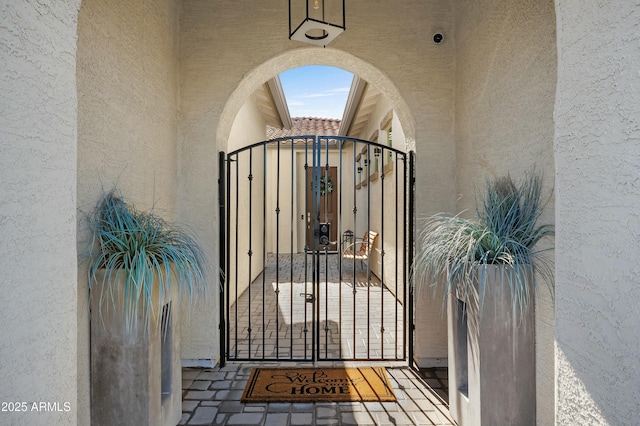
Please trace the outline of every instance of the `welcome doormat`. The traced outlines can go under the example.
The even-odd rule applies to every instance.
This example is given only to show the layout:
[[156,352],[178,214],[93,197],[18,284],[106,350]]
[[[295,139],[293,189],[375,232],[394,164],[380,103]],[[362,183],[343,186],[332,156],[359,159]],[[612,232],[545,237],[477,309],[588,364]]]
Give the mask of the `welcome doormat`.
[[245,388],[241,402],[331,402],[354,401],[397,401],[385,370],[381,367],[364,367],[362,368],[254,368]]

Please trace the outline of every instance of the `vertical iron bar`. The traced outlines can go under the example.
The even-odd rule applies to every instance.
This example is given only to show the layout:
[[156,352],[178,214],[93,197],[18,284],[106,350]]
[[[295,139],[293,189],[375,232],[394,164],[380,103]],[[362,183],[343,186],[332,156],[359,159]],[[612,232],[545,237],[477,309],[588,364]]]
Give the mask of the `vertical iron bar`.
[[292,24],[291,26],[292,18],[292,12],[291,1],[293,0],[289,0],[289,4],[288,2],[289,8],[289,39],[291,39],[291,34]]
[[322,214],[321,205],[321,184],[320,184],[322,176],[322,146],[320,137],[316,137],[317,151],[316,163],[317,182],[318,184],[316,190],[317,216],[316,229],[318,230],[317,241],[316,259],[317,265],[316,274],[316,287],[317,301],[316,305],[318,322],[317,359],[320,359],[321,331],[320,327],[321,325],[320,317],[321,311],[320,301],[321,291],[320,287],[321,281],[321,257],[319,232]]
[[342,282],[343,278],[342,273],[342,254],[343,246],[342,235],[343,231],[342,214],[343,200],[342,196],[343,182],[343,141],[338,139],[338,160],[339,164],[338,173],[339,173],[338,180],[339,201],[338,210],[338,220],[337,237],[339,242],[338,247],[338,252],[337,256],[338,266],[339,289],[338,294],[339,299],[338,314],[339,319],[338,322],[338,342],[341,342],[338,346],[338,357],[342,359]]
[[[305,240],[304,249],[304,295],[305,299],[304,310],[304,358],[307,359],[308,335],[308,319],[307,312],[308,310],[306,300],[308,294],[308,259],[309,245],[307,227],[308,229],[310,217],[309,218],[307,190],[309,192],[308,171],[308,139],[305,137],[304,146],[305,153],[304,176],[305,183],[304,186],[304,195],[305,199],[304,204],[305,208],[304,209],[305,213],[304,224],[305,231],[304,236]],[[311,352],[313,353],[313,335],[312,338],[312,348]],[[312,331],[313,329],[313,323],[312,325]]]
[[[414,257],[414,230],[415,200],[415,152],[410,151],[409,156],[409,186],[408,190],[409,194],[408,225],[408,251],[406,264],[411,271],[413,267]],[[414,315],[414,273],[409,273],[409,301],[408,299],[409,310],[409,367],[414,368],[414,331],[415,327],[413,315]]]
[[320,216],[320,155],[317,136],[313,137],[313,158],[312,181],[315,185],[313,189],[312,196],[313,203],[312,208],[313,226],[312,224],[313,242],[313,270],[314,314],[315,327],[314,328],[314,349],[313,362],[319,358],[320,326],[319,293],[319,239],[315,232],[319,230]]
[[[327,244],[325,247],[325,307],[324,305],[325,313],[325,358],[328,358],[328,337],[329,333],[328,324],[329,324],[328,317],[329,306],[328,301],[328,292],[329,288],[328,281],[329,272],[328,251],[329,246]],[[329,210],[328,206],[329,194],[327,191],[327,184],[330,178],[329,159],[329,140],[328,136],[325,140],[326,159],[325,172],[325,223],[329,223],[327,221],[329,217]],[[331,231],[329,228],[329,244],[331,239]]]
[[346,27],[346,18],[345,3],[347,3],[343,0],[342,2],[343,20],[343,29],[347,28]]
[[[353,307],[352,311],[353,321],[353,358],[356,358],[357,335],[356,330],[356,310],[357,306],[356,293],[357,280],[356,271],[356,260],[354,255],[353,258]],[[353,218],[354,234],[352,251],[356,251],[355,245],[357,240],[357,199],[357,184],[354,184],[353,196],[354,196],[353,203]],[[358,168],[357,157],[356,153],[357,149],[357,143],[354,139],[353,144],[353,153],[354,175],[354,183],[357,181],[357,173],[363,173],[357,170]],[[361,188],[362,181],[359,182]]]
[[280,231],[279,227],[280,223],[280,149],[280,139],[277,143],[276,179],[276,255],[276,288],[275,292],[276,298],[275,308],[276,324],[276,338],[275,343],[276,359],[279,359],[280,354],[279,345],[279,311],[280,313],[279,304],[279,295],[280,291],[279,286],[280,282],[279,277],[279,235]]
[[324,307],[325,313],[325,322],[324,326],[325,338],[325,359],[329,358],[328,357],[328,336],[329,332],[328,323],[329,325],[328,318],[328,312],[329,308],[328,299],[328,271],[329,267],[328,260],[328,246],[325,246],[325,257],[324,255],[325,263],[325,303]]
[[264,359],[266,355],[265,351],[266,331],[266,302],[265,304],[266,296],[266,271],[265,269],[267,261],[266,242],[267,237],[266,233],[267,225],[266,227],[267,219],[267,202],[266,198],[267,186],[267,163],[268,165],[267,156],[267,143],[263,143],[263,197],[262,195],[263,202],[263,219],[262,223],[263,231],[263,240],[262,244],[263,252],[262,292],[262,336],[263,340],[262,357]]
[[[395,180],[395,215],[396,219],[395,224],[395,262],[396,266],[395,271],[395,292],[396,296],[395,311],[394,317],[396,321],[395,328],[395,356],[398,360],[398,345],[399,341],[398,328],[398,284],[399,278],[398,273],[399,255],[398,222],[398,206],[399,202],[398,197],[399,191],[398,166],[398,153],[395,153],[394,182]],[[403,179],[403,194],[406,193],[406,184]],[[404,300],[406,296],[403,290],[402,296],[404,305]],[[403,205],[402,213],[404,218],[405,214]],[[406,162],[403,162],[403,167],[406,166]],[[403,233],[403,246],[405,241]],[[403,262],[403,272],[405,267]],[[403,324],[404,322],[404,314],[403,316]]]
[[[227,203],[226,211],[229,224],[227,231],[227,239],[226,243],[228,255],[226,259],[226,270],[228,275],[229,275],[231,266],[230,264],[231,254],[231,232],[230,228],[231,216],[231,166],[232,157],[229,155],[226,172],[227,178],[227,193],[226,195]],[[228,356],[229,360],[231,358],[230,349],[231,328],[230,315],[230,292],[231,282],[229,276],[227,277],[227,282],[228,290],[226,293],[226,322],[228,326],[227,328],[226,345],[227,351],[229,352]],[[237,323],[234,328],[237,330]],[[236,341],[236,349],[237,347],[237,339]]]
[[240,156],[237,154],[236,159],[235,175],[236,180],[235,209],[235,214],[236,218],[235,223],[235,256],[234,260],[235,266],[235,274],[234,278],[235,284],[235,299],[234,304],[236,308],[234,313],[235,319],[234,318],[235,326],[235,357],[238,357],[239,342],[238,337],[239,330],[238,317],[238,283],[239,277],[238,273],[239,267],[239,216],[239,187],[240,183],[239,178],[239,170]]
[[220,292],[219,297],[219,328],[220,358],[220,367],[224,367],[226,360],[226,336],[225,311],[225,288],[226,284],[225,280],[227,268],[226,259],[227,250],[226,241],[226,192],[226,182],[225,177],[226,169],[225,164],[226,156],[224,152],[220,152],[219,157],[218,170],[219,174],[218,187],[219,213],[219,248],[220,252],[219,257],[219,288]]
[[[371,338],[370,340],[371,320],[371,302],[370,298],[371,282],[371,255],[373,252],[372,242],[370,238],[368,238],[369,250],[369,257],[367,260],[367,339],[366,343],[367,349],[367,358],[371,358],[370,353],[370,346]],[[366,175],[367,183],[367,233],[369,233],[371,229],[371,182],[370,178],[371,158],[371,145],[368,143],[367,152],[367,166],[366,170],[367,176]]]
[[[381,335],[381,346],[380,350],[382,359],[385,359],[384,348],[384,339],[385,335],[384,320],[384,309],[385,287],[385,210],[384,205],[385,207],[384,170],[382,167],[382,171],[379,170],[375,172],[380,172],[381,202],[381,243],[380,241],[381,250],[381,317],[380,331]],[[378,154],[380,158],[384,158],[384,151],[382,148]],[[380,169],[380,162],[377,160],[378,169]],[[397,299],[397,292],[396,297]]]
[[252,254],[252,206],[253,198],[252,194],[253,190],[253,149],[249,149],[249,173],[248,177],[249,183],[249,205],[248,220],[249,224],[248,235],[248,240],[249,244],[248,251],[248,297],[249,295],[248,304],[248,345],[249,357],[252,357],[251,351],[252,335],[252,318],[251,301],[252,301],[251,292]]
[[293,305],[293,286],[294,280],[293,276],[294,264],[294,249],[293,245],[294,239],[294,227],[296,223],[294,213],[294,201],[295,177],[294,173],[295,169],[295,153],[294,140],[293,137],[290,141],[291,155],[291,201],[290,208],[291,212],[290,245],[290,277],[289,281],[290,289],[290,315],[292,319],[290,326],[290,358],[294,358],[294,346],[293,341],[294,328],[293,316],[294,312]]

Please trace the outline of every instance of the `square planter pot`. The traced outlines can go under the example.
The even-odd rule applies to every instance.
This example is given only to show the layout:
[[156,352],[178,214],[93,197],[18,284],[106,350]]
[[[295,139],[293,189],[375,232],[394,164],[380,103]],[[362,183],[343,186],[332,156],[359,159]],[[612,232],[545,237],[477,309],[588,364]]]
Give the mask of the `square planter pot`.
[[[128,335],[125,331],[125,317],[121,302],[123,295],[121,291],[114,291],[114,303],[105,300],[100,310],[100,284],[96,284],[91,295],[91,424],[95,426],[127,425],[144,426],[176,425],[181,420],[181,371],[179,321],[179,308],[174,285],[172,294],[164,296],[161,311],[152,313],[152,324],[158,315],[163,315],[164,325],[160,328],[151,325],[149,333],[144,331],[146,319],[140,315],[138,319],[138,330]],[[155,291],[153,298],[157,302],[158,296]],[[101,274],[97,281],[102,282]],[[118,285],[119,290],[124,286]]]
[[449,406],[452,417],[461,425],[536,425],[535,343],[533,290],[531,296],[531,303],[525,312],[513,311],[508,275],[512,273],[510,269],[496,265],[488,265],[476,269],[476,277],[485,274],[484,286],[479,286],[477,280],[473,293],[464,301],[453,294],[449,294],[447,311],[449,338]]

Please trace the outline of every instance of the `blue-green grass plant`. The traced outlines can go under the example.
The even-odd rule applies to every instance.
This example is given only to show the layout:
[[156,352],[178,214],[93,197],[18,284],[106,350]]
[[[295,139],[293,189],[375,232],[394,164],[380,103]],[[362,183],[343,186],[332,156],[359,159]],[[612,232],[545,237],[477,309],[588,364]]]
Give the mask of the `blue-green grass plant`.
[[[190,232],[164,220],[153,212],[139,212],[131,205],[125,202],[119,192],[113,190],[103,196],[90,218],[90,224],[93,235],[91,242],[88,272],[90,291],[99,291],[100,317],[103,309],[121,309],[125,317],[126,332],[130,335],[140,329],[139,318],[144,318],[144,332],[149,332],[151,326],[160,326],[161,306],[176,285],[179,299],[186,297],[193,303],[193,297],[205,290],[204,257],[200,247]],[[115,297],[116,292],[121,292],[122,298]],[[154,301],[154,292],[157,292],[158,301]],[[116,306],[119,302],[125,306]]]
[[536,275],[549,284],[553,283],[553,263],[545,253],[548,249],[537,250],[536,246],[543,238],[553,236],[555,231],[552,225],[538,223],[544,208],[541,198],[542,178],[531,171],[517,184],[510,176],[502,177],[487,181],[485,193],[477,197],[476,208],[477,218],[473,220],[457,216],[438,214],[423,220],[417,237],[420,250],[415,258],[412,272],[416,281],[432,283],[435,287],[440,283],[444,285],[444,304],[449,294],[453,294],[463,300],[469,300],[473,295],[473,286],[478,285],[481,305],[485,289],[487,265],[502,265],[508,267],[509,273],[505,274],[509,285],[513,311],[521,315],[528,308],[537,287]]

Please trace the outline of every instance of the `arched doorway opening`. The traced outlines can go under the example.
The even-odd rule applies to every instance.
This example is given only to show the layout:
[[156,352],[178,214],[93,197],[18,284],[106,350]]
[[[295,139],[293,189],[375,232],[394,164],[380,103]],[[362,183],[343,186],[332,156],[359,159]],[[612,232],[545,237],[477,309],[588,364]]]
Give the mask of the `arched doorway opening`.
[[[365,128],[367,140],[341,135],[313,135],[285,137],[257,142],[239,148],[234,137],[224,139],[235,148],[222,155],[220,165],[225,205],[221,230],[221,260],[226,284],[221,299],[221,323],[226,326],[220,342],[225,358],[235,360],[411,360],[412,304],[408,270],[413,248],[413,152],[407,152],[407,140],[413,141],[413,125],[407,139],[397,110],[407,113],[403,103],[396,105],[374,84],[369,91],[375,94],[374,105],[367,108],[374,124]],[[227,103],[223,117],[240,102],[233,97],[256,84],[244,79]],[[356,112],[364,115],[366,108],[359,99]],[[385,80],[386,92],[394,93],[392,84]],[[222,118],[218,130],[219,134],[229,119]],[[392,127],[397,137],[391,146]],[[228,134],[233,137],[233,122]],[[366,66],[371,76],[373,67]]]
[[216,130],[216,139],[220,151],[230,151],[232,147],[227,146],[233,124],[242,106],[262,84],[288,69],[312,64],[333,66],[347,70],[378,89],[382,96],[388,99],[404,132],[405,146],[403,150],[407,152],[416,149],[416,139],[415,120],[409,107],[400,94],[395,84],[375,66],[349,53],[333,49],[314,49],[302,48],[285,52],[258,66],[245,76],[230,96],[225,105]]

